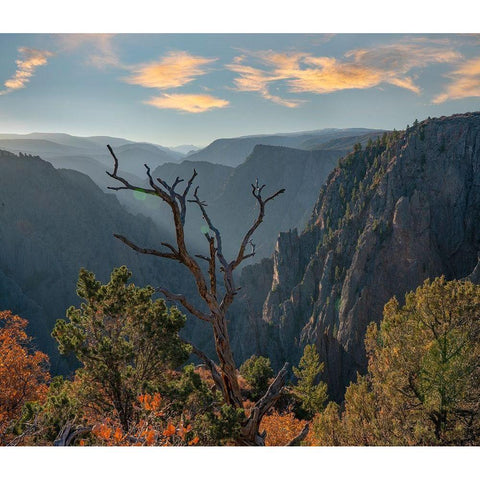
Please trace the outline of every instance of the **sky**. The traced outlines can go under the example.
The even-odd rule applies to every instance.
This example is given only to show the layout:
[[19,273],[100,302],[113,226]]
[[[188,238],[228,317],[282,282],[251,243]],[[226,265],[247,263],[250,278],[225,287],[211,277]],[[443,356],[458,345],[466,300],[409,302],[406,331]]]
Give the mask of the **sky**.
[[402,129],[416,119],[480,110],[480,35],[424,34],[104,34],[0,34],[0,133],[61,132],[82,136],[108,135],[172,146],[184,144],[206,145],[215,139],[245,135],[354,127]]

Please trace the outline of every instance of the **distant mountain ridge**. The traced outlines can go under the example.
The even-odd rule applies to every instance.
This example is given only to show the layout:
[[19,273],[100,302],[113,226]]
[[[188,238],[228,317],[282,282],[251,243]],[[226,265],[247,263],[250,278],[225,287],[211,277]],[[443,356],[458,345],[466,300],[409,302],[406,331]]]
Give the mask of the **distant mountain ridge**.
[[257,135],[232,138],[217,139],[206,147],[199,151],[187,156],[187,159],[193,161],[206,161],[235,167],[242,163],[257,144],[276,146],[281,146],[302,149],[310,149],[309,144],[313,142],[321,150],[321,144],[330,140],[345,137],[373,134],[380,132],[379,130],[366,129],[360,128],[354,128],[352,129],[329,129],[307,132],[299,132],[287,134]]
[[113,194],[105,194],[88,176],[72,170],[54,169],[51,164],[37,157],[19,156],[0,150],[0,310],[9,309],[29,320],[29,330],[38,345],[50,355],[54,372],[66,371],[65,363],[60,358],[50,334],[54,321],[64,316],[67,306],[79,303],[75,293],[80,266],[94,271],[104,282],[108,277],[113,267],[125,264],[133,271],[135,283],[142,285],[151,284],[157,286],[164,284],[176,291],[192,292],[176,264],[137,254],[113,237],[113,233],[122,233],[138,243],[155,246],[161,241],[172,239],[166,231],[161,231],[148,217],[129,214]]
[[[0,144],[17,154],[21,152],[39,156],[48,161],[56,168],[72,169],[88,175],[104,191],[110,193],[111,179],[104,172],[112,168],[112,159],[103,142],[111,143],[120,162],[120,171],[131,183],[141,186],[147,183],[144,164],[148,164],[154,175],[172,182],[176,177],[189,178],[195,167],[198,172],[197,180],[203,198],[209,202],[214,217],[222,228],[226,229],[225,238],[227,251],[232,252],[253,214],[255,206],[250,195],[250,185],[258,176],[266,182],[273,172],[282,178],[282,170],[291,172],[283,177],[282,185],[275,181],[268,187],[287,188],[287,194],[283,197],[289,199],[275,217],[267,218],[258,233],[258,255],[268,256],[272,253],[275,239],[279,230],[303,227],[308,218],[308,212],[313,204],[318,190],[338,159],[352,149],[358,138],[366,139],[369,131],[374,139],[378,132],[367,129],[326,129],[317,131],[286,134],[250,136],[232,139],[224,145],[230,158],[236,151],[237,142],[248,141],[248,153],[237,166],[238,172],[234,171],[233,167],[200,160],[202,151],[182,159],[180,154],[146,142],[131,142],[125,139],[113,137],[78,137],[61,133],[35,133],[24,135],[0,135]],[[131,213],[148,215],[160,228],[171,229],[170,212],[152,198],[141,199],[130,191],[119,191],[114,194]],[[339,149],[329,144],[328,152],[311,154],[308,150],[288,147],[283,144],[303,144],[307,141],[334,141],[344,139]],[[193,243],[202,245],[202,237],[197,234],[204,223],[197,212],[192,212],[187,227],[189,238]],[[303,188],[300,193],[297,183],[305,168],[311,172],[305,176]],[[238,210],[237,220],[233,225],[229,214],[230,210]],[[282,144],[277,146],[258,144],[258,140]],[[296,199],[304,198],[298,204],[291,195],[296,195]],[[361,136],[351,136],[352,132]],[[324,149],[317,148],[318,153]]]

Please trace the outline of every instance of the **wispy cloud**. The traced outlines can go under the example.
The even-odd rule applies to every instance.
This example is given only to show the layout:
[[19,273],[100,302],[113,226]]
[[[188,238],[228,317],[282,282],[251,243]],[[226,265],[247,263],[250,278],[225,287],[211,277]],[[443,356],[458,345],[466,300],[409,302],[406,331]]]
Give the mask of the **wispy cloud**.
[[229,105],[229,101],[204,94],[163,94],[160,96],[154,97],[144,102],[145,103],[156,107],[160,109],[172,109],[192,113],[201,113],[212,109],[225,107]]
[[33,49],[25,47],[20,47],[18,50],[20,58],[16,60],[17,69],[14,75],[4,82],[5,90],[0,91],[0,95],[3,95],[19,89],[25,88],[35,73],[36,69],[40,66],[46,65],[49,57],[53,55],[50,51]]
[[437,104],[442,103],[448,100],[453,100],[471,97],[480,97],[480,57],[468,60],[460,67],[445,76],[451,79],[444,92],[438,95],[433,99],[433,103]]
[[[270,92],[270,88],[273,83],[277,81],[285,80],[285,76],[273,71],[269,72],[261,69],[242,64],[246,60],[246,55],[234,57],[233,63],[225,66],[230,70],[240,75],[233,80],[237,91],[252,92],[258,92],[264,98],[278,104],[291,108],[299,106],[301,102],[298,100],[283,98]],[[265,56],[264,60],[268,60]]]
[[121,62],[113,41],[116,36],[115,34],[62,34],[56,36],[60,52],[70,52],[81,49],[87,50],[86,63],[100,69],[104,69],[108,67],[128,68]]
[[415,82],[415,69],[438,63],[452,63],[462,58],[459,52],[451,48],[427,45],[420,42],[390,45],[374,48],[350,50],[341,58],[318,56],[302,52],[282,52],[266,51],[250,52],[236,57],[227,68],[239,75],[234,80],[235,90],[257,92],[265,98],[288,107],[297,107],[301,101],[272,95],[271,86],[276,83],[282,85],[288,93],[304,93],[325,94],[346,89],[366,89],[386,84],[390,84],[420,94],[420,88]]
[[184,51],[178,52],[170,52],[165,56],[157,61],[131,68],[133,74],[124,80],[128,83],[149,88],[167,89],[180,87],[192,81],[197,77],[204,75],[208,72],[207,66],[217,59],[207,58],[192,55]]

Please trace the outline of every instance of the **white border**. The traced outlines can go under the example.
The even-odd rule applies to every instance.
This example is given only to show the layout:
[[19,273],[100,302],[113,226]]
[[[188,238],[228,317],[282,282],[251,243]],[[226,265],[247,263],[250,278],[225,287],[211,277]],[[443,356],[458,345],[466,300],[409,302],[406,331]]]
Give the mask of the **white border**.
[[[62,0],[5,1],[1,6],[0,33],[100,32],[223,33],[440,33],[471,33],[479,30],[478,3],[466,0],[423,2],[416,0],[351,0],[347,1],[295,0],[176,0],[138,0],[126,2],[122,0],[84,0],[77,2]],[[478,450],[471,448],[270,448],[263,449],[229,448],[62,448],[25,447],[21,448],[0,448],[1,478],[70,479],[149,479],[158,478],[233,479],[334,478],[338,479],[431,478],[470,478],[470,472],[478,471]]]
[[475,0],[440,0],[430,1],[408,0],[326,0],[134,0],[84,0],[77,2],[65,0],[7,0],[1,3],[0,32],[9,33],[28,32],[32,33],[75,32],[91,33],[142,32],[181,33],[193,32],[202,33],[349,33],[422,33],[437,32],[441,33],[478,32],[479,26],[478,15],[480,8]]

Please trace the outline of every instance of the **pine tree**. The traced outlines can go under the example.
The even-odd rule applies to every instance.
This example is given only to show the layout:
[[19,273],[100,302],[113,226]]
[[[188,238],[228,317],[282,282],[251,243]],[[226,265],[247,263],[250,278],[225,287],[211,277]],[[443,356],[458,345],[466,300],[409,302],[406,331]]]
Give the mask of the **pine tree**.
[[176,368],[187,360],[190,349],[179,337],[178,332],[184,326],[185,318],[175,307],[168,309],[164,300],[152,300],[154,289],[150,287],[140,288],[127,283],[132,273],[124,266],[113,270],[109,283],[104,285],[95,278],[94,274],[82,269],[79,276],[77,293],[85,301],[80,308],[70,307],[67,311],[67,320],[61,319],[57,321],[52,335],[59,343],[60,352],[64,354],[74,353],[83,366],[76,372],[85,389],[85,395],[90,402],[98,404],[101,409],[110,408],[116,412],[123,428],[126,432],[134,415],[133,405],[138,395],[148,389],[156,389],[166,368]]
[[310,418],[322,410],[327,399],[327,386],[325,382],[319,381],[319,375],[323,372],[324,364],[319,362],[319,356],[314,345],[306,345],[304,349],[303,355],[299,363],[298,368],[293,367],[293,372],[297,380],[297,384],[293,389],[293,393],[300,401],[302,409],[306,412],[306,416]]
[[255,400],[261,397],[266,391],[268,387],[269,381],[273,377],[274,373],[271,367],[270,359],[265,357],[253,355],[241,365],[240,370],[241,375],[245,378],[252,388],[251,393],[252,398]]
[[368,329],[365,342],[369,362],[367,376],[359,376],[358,380],[347,388],[343,413],[330,407],[328,419],[322,414],[315,419],[315,429],[318,441],[333,445],[333,437],[324,429],[329,425],[336,424],[335,441],[343,445],[478,445],[480,441],[480,363],[480,286],[467,281],[446,281],[443,276],[432,281],[428,280],[414,292],[406,294],[404,307],[394,297],[385,305],[383,319],[380,325],[371,324]]

